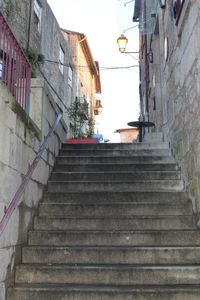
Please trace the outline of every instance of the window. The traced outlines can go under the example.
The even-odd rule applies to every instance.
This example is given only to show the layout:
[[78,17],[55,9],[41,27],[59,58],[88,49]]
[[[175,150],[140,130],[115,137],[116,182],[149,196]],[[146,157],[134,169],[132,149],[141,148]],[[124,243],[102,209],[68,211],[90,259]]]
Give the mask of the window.
[[[6,79],[6,75],[9,69],[11,75],[13,72],[13,59],[11,59],[11,65],[10,63],[10,59],[6,52],[2,50],[0,50],[0,80],[4,81],[4,83]],[[8,75],[7,76],[8,78]],[[12,75],[11,76],[12,78]]]
[[174,0],[173,10],[174,12],[174,17],[176,20],[176,24],[177,24],[182,10],[182,6],[183,6],[185,0]]
[[168,37],[165,37],[164,42],[164,53],[165,61],[167,61],[169,56],[169,41]]
[[72,88],[73,80],[72,82],[73,78],[73,71],[71,66],[69,66],[68,73],[68,96],[71,101],[72,95]]
[[72,89],[72,81],[73,75],[73,71],[71,67],[71,65],[68,70],[68,84]]
[[59,68],[62,74],[63,74],[64,70],[64,59],[65,55],[63,50],[61,46],[60,45],[59,56]]
[[38,0],[34,0],[34,23],[36,27],[38,32],[40,32],[41,28],[41,21],[42,11],[42,7]]
[[0,80],[4,79],[3,78],[3,68],[4,70],[3,65],[2,52],[1,50],[0,61]]
[[152,99],[153,103],[153,109],[155,112],[156,108],[156,97],[154,95]]

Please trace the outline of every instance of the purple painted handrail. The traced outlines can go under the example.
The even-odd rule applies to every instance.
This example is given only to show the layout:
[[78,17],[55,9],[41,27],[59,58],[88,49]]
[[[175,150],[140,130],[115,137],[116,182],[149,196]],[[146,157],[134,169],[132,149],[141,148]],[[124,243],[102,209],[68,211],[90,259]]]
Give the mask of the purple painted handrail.
[[21,184],[10,203],[7,209],[6,207],[4,211],[4,215],[0,223],[0,235],[1,235],[5,228],[12,214],[17,206],[20,202],[20,199],[32,175],[32,174],[41,158],[42,155],[48,143],[48,140],[58,125],[62,118],[62,114],[60,113],[57,117],[54,123],[48,133],[39,149],[37,154],[35,158],[32,162]]

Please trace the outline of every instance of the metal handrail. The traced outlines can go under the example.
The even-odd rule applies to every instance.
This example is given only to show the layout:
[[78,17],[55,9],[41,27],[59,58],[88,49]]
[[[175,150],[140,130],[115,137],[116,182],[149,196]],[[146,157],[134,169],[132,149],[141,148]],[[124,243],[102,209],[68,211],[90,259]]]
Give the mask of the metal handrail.
[[33,172],[35,169],[38,163],[39,162],[48,142],[49,137],[50,137],[58,125],[62,118],[62,114],[60,113],[57,117],[54,123],[48,133],[39,149],[35,158],[32,162],[28,169],[28,170],[22,182],[14,196],[10,203],[8,207],[5,207],[4,211],[4,215],[1,220],[0,223],[0,237],[7,224],[15,209],[20,202],[20,199],[26,187],[29,182]]

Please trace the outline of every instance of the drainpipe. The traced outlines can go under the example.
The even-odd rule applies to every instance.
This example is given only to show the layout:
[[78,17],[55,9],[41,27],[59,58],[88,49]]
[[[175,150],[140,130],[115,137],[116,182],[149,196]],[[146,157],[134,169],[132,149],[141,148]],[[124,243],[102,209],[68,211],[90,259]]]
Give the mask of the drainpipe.
[[31,27],[31,23],[32,9],[32,0],[30,0],[29,3],[29,9],[28,24],[28,30],[27,43],[26,48],[27,52],[28,52],[30,45],[30,39]]
[[147,23],[146,12],[147,10],[146,5],[146,1],[144,1],[144,18],[145,34],[145,87],[146,103],[146,111],[148,115],[148,122],[149,120],[149,98],[148,94],[149,82],[149,70],[148,55],[148,51],[147,46],[148,48],[147,41],[148,43],[146,31],[147,29]]

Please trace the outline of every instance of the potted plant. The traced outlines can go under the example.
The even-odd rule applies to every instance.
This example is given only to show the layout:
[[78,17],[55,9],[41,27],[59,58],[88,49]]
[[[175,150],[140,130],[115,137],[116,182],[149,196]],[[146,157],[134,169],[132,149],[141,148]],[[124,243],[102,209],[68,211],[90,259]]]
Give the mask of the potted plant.
[[69,143],[98,143],[97,139],[94,139],[90,138],[93,132],[94,127],[94,123],[93,118],[88,116],[88,103],[85,101],[81,102],[79,98],[77,96],[74,102],[73,102],[67,110],[67,113],[70,120],[70,128],[72,136],[72,139],[67,139],[66,142]]
[[43,54],[39,53],[40,52],[36,49],[28,48],[30,49],[25,50],[25,52],[31,65],[31,76],[32,78],[36,78],[37,76],[37,68],[44,63],[45,59],[45,56]]

